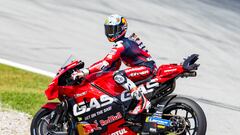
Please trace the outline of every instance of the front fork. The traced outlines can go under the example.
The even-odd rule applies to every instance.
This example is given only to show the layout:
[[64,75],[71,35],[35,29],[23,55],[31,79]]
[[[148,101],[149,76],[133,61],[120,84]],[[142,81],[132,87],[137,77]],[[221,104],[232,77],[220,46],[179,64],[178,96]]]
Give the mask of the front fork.
[[[50,119],[48,127],[49,130],[53,131],[57,131],[62,128],[66,129],[66,132],[68,133],[58,132],[58,134],[68,134],[70,135],[75,134],[76,125],[74,121],[73,115],[69,112],[69,103],[67,99],[65,99],[60,103],[48,103],[43,106],[43,108],[46,108],[52,110],[51,114],[50,115]],[[68,125],[68,126],[63,124],[67,123]]]
[[52,111],[50,120],[49,124],[50,122],[50,128],[51,126],[55,127],[53,126],[58,126],[58,123],[62,122],[62,121],[64,117],[67,112],[68,108],[68,104],[66,100],[64,100],[64,101],[59,104],[58,104],[54,110],[55,111]]

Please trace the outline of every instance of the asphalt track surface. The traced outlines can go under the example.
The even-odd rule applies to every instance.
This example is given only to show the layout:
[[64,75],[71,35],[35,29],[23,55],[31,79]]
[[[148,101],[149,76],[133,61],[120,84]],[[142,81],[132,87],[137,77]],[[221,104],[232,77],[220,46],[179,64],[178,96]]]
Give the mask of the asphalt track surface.
[[198,78],[178,79],[175,93],[189,96],[196,100],[203,108],[206,113],[208,124],[207,135],[224,135],[239,134],[240,108],[240,72],[239,68],[240,64],[240,2],[239,0],[155,0],[140,0],[104,1],[92,0],[87,1],[81,0],[0,0],[0,58],[9,60],[34,67],[51,72],[55,72],[71,54],[78,59],[84,60],[87,66],[104,57],[109,51],[111,47],[104,35],[103,23],[106,16],[115,13],[125,16],[128,20],[129,25],[128,34],[134,32],[138,34],[153,56],[158,65],[166,63],[180,63],[182,58],[194,53],[200,54],[200,58],[199,62],[201,65],[198,72]]

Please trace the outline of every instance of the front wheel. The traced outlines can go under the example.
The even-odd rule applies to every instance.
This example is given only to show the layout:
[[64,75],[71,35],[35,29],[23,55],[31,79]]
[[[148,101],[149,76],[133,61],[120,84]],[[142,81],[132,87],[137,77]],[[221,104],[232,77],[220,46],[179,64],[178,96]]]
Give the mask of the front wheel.
[[168,119],[172,121],[172,128],[166,134],[185,135],[205,135],[207,126],[206,117],[201,107],[194,101],[190,99],[183,97],[176,97],[168,103],[168,105],[164,108],[163,117],[163,118]]
[[51,110],[43,108],[41,108],[35,115],[32,121],[30,129],[31,135],[42,135],[46,133],[47,135],[48,131],[47,133],[47,127],[49,120],[49,115],[50,117]]
[[51,116],[51,112],[53,112],[53,110],[45,109],[47,108],[41,108],[35,115],[32,121],[30,129],[31,135],[57,135],[55,134],[64,135],[68,135],[68,133],[67,131],[69,127],[67,122],[60,123],[56,126],[54,126],[54,129],[50,122]]

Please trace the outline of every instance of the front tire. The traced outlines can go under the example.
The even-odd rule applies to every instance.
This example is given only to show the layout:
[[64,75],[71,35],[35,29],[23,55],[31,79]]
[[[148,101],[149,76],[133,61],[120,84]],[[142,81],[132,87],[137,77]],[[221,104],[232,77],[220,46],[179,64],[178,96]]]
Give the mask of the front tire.
[[31,135],[42,135],[44,134],[42,130],[40,128],[41,124],[43,124],[44,120],[42,119],[48,117],[52,111],[52,110],[47,109],[45,108],[41,108],[35,115],[32,121],[30,129]]
[[[201,107],[194,101],[190,99],[183,97],[176,97],[168,103],[168,104],[164,109],[163,115],[164,114],[166,119],[168,119],[181,123],[186,123],[184,124],[176,124],[176,129],[172,129],[175,130],[170,132],[175,132],[176,134],[183,135],[205,135],[207,127],[207,124],[206,117]],[[182,128],[182,132],[181,130]]]

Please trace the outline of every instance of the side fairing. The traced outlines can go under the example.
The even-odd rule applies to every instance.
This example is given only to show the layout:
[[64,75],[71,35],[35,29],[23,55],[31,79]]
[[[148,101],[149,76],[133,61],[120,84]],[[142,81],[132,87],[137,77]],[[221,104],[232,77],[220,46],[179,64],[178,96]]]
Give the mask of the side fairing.
[[[76,89],[75,100],[78,103],[73,106],[73,113],[75,117],[77,117],[78,121],[84,121],[94,125],[94,134],[109,134],[117,132],[121,132],[132,133],[131,129],[119,127],[125,122],[124,118],[125,112],[125,108],[131,99],[130,94],[122,89],[121,87],[117,86],[112,78],[112,72],[106,73],[100,73],[91,75],[86,78],[89,83],[88,83]],[[125,103],[121,102],[124,101]]]
[[92,124],[94,124],[94,134],[101,134],[104,132],[108,132],[109,128],[107,127],[112,124],[119,126],[125,122],[124,117],[124,107],[123,105],[117,98],[109,96],[96,88],[92,86],[88,87],[89,86],[84,86],[76,90],[77,91],[75,95],[75,101],[77,101],[77,104],[73,105],[73,113],[75,117],[77,117],[78,121],[83,121]]
[[45,91],[45,94],[48,100],[52,100],[58,98],[59,93],[58,88],[58,84],[57,86],[58,82],[57,80],[59,79],[55,78],[52,82],[53,83],[50,83],[48,87]]
[[124,90],[122,87],[115,83],[114,79],[113,81],[113,76],[114,72],[112,71],[108,72],[103,72],[95,73],[90,76],[89,75],[87,79],[93,83],[91,84],[93,84],[99,87],[106,92],[113,96],[116,96],[121,94]]

